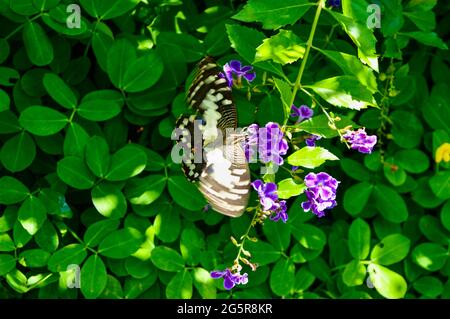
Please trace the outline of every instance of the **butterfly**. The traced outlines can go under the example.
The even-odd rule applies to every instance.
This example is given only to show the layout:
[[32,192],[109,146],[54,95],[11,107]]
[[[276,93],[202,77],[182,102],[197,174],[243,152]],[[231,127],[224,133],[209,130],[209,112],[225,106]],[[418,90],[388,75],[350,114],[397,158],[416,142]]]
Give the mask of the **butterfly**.
[[243,145],[245,134],[236,131],[238,121],[236,108],[230,88],[213,58],[205,57],[199,64],[193,81],[187,93],[187,103],[194,114],[181,116],[176,122],[176,126],[182,133],[177,142],[184,150],[182,169],[187,179],[192,182],[197,183],[199,189],[214,210],[227,216],[238,217],[242,215],[248,203],[250,187],[250,173],[248,164],[246,160]]

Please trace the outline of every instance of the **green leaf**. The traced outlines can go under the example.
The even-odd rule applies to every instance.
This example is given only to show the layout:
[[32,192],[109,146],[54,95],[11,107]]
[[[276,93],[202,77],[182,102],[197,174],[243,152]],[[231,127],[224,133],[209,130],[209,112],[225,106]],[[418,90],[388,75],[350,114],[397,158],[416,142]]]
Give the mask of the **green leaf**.
[[114,43],[114,36],[112,32],[107,25],[102,22],[98,22],[94,33],[92,37],[92,46],[96,59],[103,71],[107,72],[107,62],[108,54],[111,48]]
[[[158,44],[175,44],[183,51],[184,57],[187,62],[195,62],[203,58],[205,55],[203,43],[195,37],[189,34],[185,33],[165,32],[161,32],[158,36],[157,40]],[[222,40],[225,33],[224,25],[222,25],[222,29],[224,33],[222,36]],[[207,35],[210,33],[209,29]]]
[[71,155],[75,156],[84,157],[85,149],[86,145],[89,140],[89,134],[85,131],[83,127],[76,123],[72,122],[69,125],[63,146],[65,156],[71,156]]
[[0,67],[0,85],[7,86],[13,86],[20,77],[20,75],[18,71],[14,69],[6,67]]
[[35,22],[28,21],[24,24],[23,35],[23,39],[26,51],[31,62],[35,65],[39,66],[43,66],[47,65],[51,63],[54,57],[54,53],[53,48],[51,42],[47,36],[45,32],[39,24]]
[[91,194],[93,203],[98,212],[104,216],[108,218],[114,219],[118,219],[122,218],[125,214],[127,209],[127,203],[125,197],[122,193],[119,186],[117,185],[105,183],[102,183],[92,189]]
[[91,174],[87,167],[84,163],[83,160],[78,157],[73,156],[69,156],[60,160],[57,164],[57,172],[58,176],[64,183],[77,189],[89,189],[93,186],[95,181],[95,177]]
[[404,148],[413,148],[417,146],[420,142],[423,135],[424,130],[421,122],[415,115],[410,112],[398,110],[390,114],[390,117],[394,123],[392,129],[392,133],[395,143]]
[[[0,64],[4,62],[8,57],[10,52],[10,47],[7,40],[2,38],[0,40]],[[225,32],[224,33],[225,35]]]
[[384,175],[389,182],[393,185],[396,186],[400,186],[404,184],[407,178],[407,175],[403,168],[399,167],[395,162],[394,158],[386,158],[383,167]]
[[215,283],[214,279],[210,277],[210,272],[205,269],[201,268],[195,268],[192,273],[194,281],[194,285],[197,290],[202,298],[207,299],[216,299],[216,292]]
[[297,273],[295,277],[295,279],[294,290],[297,292],[301,292],[305,291],[313,284],[315,280],[315,276],[309,271],[308,271],[306,267],[302,267]]
[[104,138],[97,136],[93,136],[88,140],[86,147],[86,161],[87,165],[90,169],[96,176],[101,178],[105,177],[109,169],[110,165],[110,160],[109,147],[107,143]]
[[170,194],[176,203],[182,207],[192,211],[197,211],[201,209],[205,206],[206,202],[197,187],[191,183],[187,181],[184,176],[178,176],[170,176],[168,182],[168,189]]
[[434,12],[430,11],[426,11],[424,12],[404,12],[403,14],[407,17],[422,31],[431,31],[435,29],[436,25],[436,18]]
[[437,0],[410,0],[406,6],[406,10],[417,11],[428,11],[432,10],[437,3]]
[[123,82],[123,89],[128,92],[139,92],[147,89],[154,85],[158,81],[162,74],[164,66],[160,57],[154,51],[150,51],[145,55],[141,57],[129,65],[124,75]]
[[275,265],[272,270],[270,277],[270,286],[274,294],[278,296],[285,296],[289,295],[294,286],[295,278],[295,266],[293,262],[287,259],[281,258]]
[[371,236],[370,226],[363,220],[359,218],[353,221],[349,229],[349,241],[348,243],[351,255],[356,259],[360,259],[361,260],[366,259],[368,255],[370,250],[370,234]]
[[82,117],[89,120],[94,121],[105,121],[110,119],[118,115],[121,111],[120,105],[113,101],[100,99],[96,100],[92,100],[86,101],[83,99],[78,109],[78,114]]
[[384,297],[390,299],[396,299],[403,298],[407,290],[407,284],[404,278],[400,275],[382,266],[375,264],[369,264],[368,269],[370,279],[377,291]]
[[434,176],[430,178],[429,183],[430,186],[433,192],[438,198],[442,199],[446,199],[450,198],[450,172],[448,171],[444,171],[438,173]]
[[377,84],[376,79],[373,73],[372,69],[362,64],[355,56],[341,52],[328,50],[319,50],[319,51],[332,61],[337,64],[346,75],[352,75],[356,77],[362,85],[366,86],[373,93],[375,93],[377,89]]
[[128,257],[125,261],[125,267],[128,273],[129,274],[133,277],[138,279],[142,279],[148,276],[151,272],[155,272],[157,271],[150,260],[142,260],[135,257]]
[[421,267],[429,271],[437,271],[443,267],[448,258],[447,250],[442,247],[441,245],[433,243],[423,243],[415,247],[412,253],[412,257],[413,261]]
[[27,187],[18,180],[13,177],[5,176],[0,178],[0,204],[11,205],[20,202],[26,198],[30,193]]
[[307,224],[291,224],[291,230],[293,235],[300,243],[304,247],[308,249],[321,250],[325,246],[326,242],[326,236],[324,232],[320,228]]
[[449,236],[445,229],[444,229],[439,221],[439,219],[433,216],[425,215],[420,218],[419,225],[420,230],[428,240],[445,245],[449,243]]
[[144,178],[135,178],[128,181],[125,189],[125,193],[127,198],[132,204],[139,205],[148,205],[155,201],[162,193],[166,185],[166,180],[165,176],[161,175],[151,175]]
[[98,18],[98,20],[105,20],[115,18],[121,16],[130,11],[142,0],[114,0],[106,2],[97,0],[81,0],[80,2],[84,9],[93,17]]
[[40,228],[43,224],[47,217],[46,211],[45,207],[39,198],[32,196],[30,196],[23,202],[18,212],[18,219],[23,227],[30,235],[34,235]]
[[415,31],[417,32],[405,32],[401,33],[401,34],[414,39],[417,41],[422,43],[428,46],[436,47],[443,50],[448,50],[447,46],[439,36],[434,32]]
[[289,247],[291,236],[291,232],[289,228],[285,223],[280,222],[272,223],[265,223],[263,227],[263,232],[268,240],[274,247],[276,249],[280,251],[286,251]]
[[10,104],[10,99],[8,94],[4,91],[0,89],[0,112],[2,112],[8,110],[9,110]]
[[326,149],[321,147],[312,147],[306,146],[290,155],[287,159],[288,163],[295,166],[299,166],[312,169],[317,167],[323,164],[327,160],[338,160],[340,159]]
[[53,226],[47,219],[34,237],[35,240],[39,247],[49,252],[54,252],[57,248],[59,244],[59,238],[54,227]]
[[285,116],[291,112],[291,105],[289,105],[291,100],[292,96],[291,86],[286,82],[277,78],[274,78],[274,82],[277,89],[280,92],[280,96],[283,103],[283,106],[285,110]]
[[261,123],[274,122],[278,123],[282,123],[284,117],[283,106],[279,98],[274,95],[266,95],[260,103],[259,106],[258,111],[256,114],[257,121]]
[[357,79],[356,77],[348,75],[332,77],[312,84],[303,86],[313,90],[329,103],[335,106],[343,107],[351,109],[360,110],[368,107],[369,106],[378,106],[370,90]]
[[157,278],[157,272],[155,271],[145,278],[141,279],[131,278],[130,277],[126,279],[124,287],[124,292],[126,300],[127,299],[131,299],[139,297],[142,293],[149,289],[155,282]]
[[5,254],[0,254],[0,276],[3,276],[10,272],[11,270],[15,268],[16,262],[15,258],[13,256]]
[[58,132],[62,129],[67,125],[68,121],[67,117],[61,113],[48,107],[40,106],[31,106],[23,111],[20,116],[19,121],[22,126],[31,133],[35,135],[41,136],[45,136],[52,135]]
[[191,299],[193,291],[193,286],[192,277],[189,271],[185,270],[177,273],[170,281],[167,285],[166,290],[166,297],[170,299]]
[[356,20],[351,17],[345,16],[339,13],[332,11],[328,11],[341,25],[346,33],[348,34],[351,39],[358,48],[358,56],[361,61],[366,64],[378,73],[378,60],[376,52],[376,42],[377,40],[373,33],[365,24],[357,22]]
[[29,291],[30,288],[28,287],[27,282],[27,277],[20,271],[16,269],[14,269],[6,275],[6,281],[11,288],[20,293],[23,294]]
[[13,241],[8,233],[0,233],[0,252],[5,252],[14,251],[16,248]]
[[74,109],[77,105],[77,98],[71,89],[58,75],[50,73],[44,74],[43,83],[45,88],[51,97],[60,105],[68,109]]
[[108,219],[106,220],[102,220],[95,223],[89,226],[84,234],[83,240],[86,245],[90,247],[94,247],[98,245],[108,234],[116,230],[119,226],[120,222],[118,220]]
[[292,178],[288,178],[283,180],[278,183],[277,193],[280,199],[287,199],[291,197],[301,195],[299,194],[303,193],[306,188],[306,187],[304,183],[300,184],[295,183],[293,179]]
[[23,132],[8,140],[2,147],[0,153],[0,158],[1,162],[5,168],[12,172],[17,172],[22,171],[31,165],[36,155],[36,149],[35,144],[33,140],[27,132]]
[[430,276],[420,277],[417,281],[415,281],[413,285],[414,289],[423,295],[430,298],[435,298],[439,296],[443,292],[444,288],[442,282],[438,279],[434,277]]
[[428,157],[425,153],[421,151],[416,149],[410,150],[400,150],[395,153],[395,162],[401,167],[408,172],[418,174],[422,173],[428,170],[430,164]]
[[344,158],[340,160],[341,167],[343,170],[348,176],[353,178],[359,181],[370,181],[371,177],[371,175],[369,171],[360,163],[354,160],[346,158]]
[[[221,23],[214,26],[208,31],[204,40],[204,45],[206,49],[206,53],[211,56],[219,56],[226,52],[230,47],[230,42],[226,31],[225,24]],[[1,39],[0,44],[1,46]]]
[[366,275],[367,271],[365,266],[361,261],[357,260],[352,260],[351,262],[346,265],[342,274],[342,279],[345,284],[350,287],[363,285]]
[[245,22],[261,22],[264,29],[277,29],[288,24],[294,25],[309,9],[313,4],[305,0],[287,0],[280,2],[276,2],[268,0],[249,0],[240,12],[233,16],[234,19]]
[[344,194],[343,206],[346,211],[353,216],[360,215],[358,214],[362,213],[372,193],[374,187],[371,183],[364,182],[353,185],[346,190]]
[[396,223],[400,223],[406,221],[408,217],[408,211],[405,203],[402,197],[395,191],[391,188],[381,184],[377,184],[374,188],[372,193],[374,197],[375,202],[375,206],[385,219],[391,222]]
[[80,265],[87,255],[85,248],[80,244],[70,244],[55,252],[50,258],[48,262],[48,267],[50,271],[55,272],[59,272],[66,271],[68,266],[72,264]]
[[[230,25],[226,24],[226,29],[231,43],[233,48],[249,63],[253,63],[255,56],[256,52],[256,48],[262,43],[265,38],[264,34],[254,29],[238,25]],[[285,77],[280,65],[273,64],[272,62],[262,61],[264,62],[257,62],[254,66],[270,72],[276,74],[285,78]]]
[[372,262],[377,263],[383,265],[390,265],[398,262],[404,259],[408,255],[410,247],[410,240],[406,237],[402,235],[398,234],[392,234],[382,239],[372,250],[370,257]]
[[0,233],[6,232],[12,229],[17,218],[17,208],[14,206],[9,206],[4,209],[2,216],[0,218]]
[[6,134],[18,132],[22,129],[19,123],[17,118],[13,113],[8,110],[9,111],[6,111],[0,112],[0,134]]
[[305,47],[299,43],[302,43],[301,39],[297,36],[291,31],[285,30],[280,30],[279,33],[267,39],[263,40],[262,44],[256,48],[256,53],[254,62],[258,62],[268,60],[272,60],[283,65],[292,63],[303,57],[305,52]]
[[151,253],[151,259],[154,265],[158,268],[165,271],[171,272],[175,272],[180,271],[184,269],[184,259],[180,256],[178,252],[171,248],[163,246],[158,246],[153,249]]
[[131,255],[137,251],[142,243],[143,237],[141,233],[137,230],[133,228],[128,227],[123,229],[114,231],[110,233],[107,237],[103,239],[99,246],[98,252],[102,255],[111,258],[118,259],[125,258]]
[[136,51],[132,44],[126,39],[122,39],[115,41],[108,53],[107,62],[107,72],[112,83],[118,88],[123,88],[123,84],[124,76],[127,71],[128,67],[136,60]]
[[[450,231],[450,201],[447,201],[445,205],[442,208],[440,216],[442,224],[443,224],[446,229]],[[1,190],[1,186],[0,188]]]
[[122,148],[112,155],[111,159],[111,163],[109,171],[106,175],[105,178],[110,181],[118,181],[127,179],[137,175],[141,173],[145,168],[147,161],[147,157],[144,151],[140,148],[132,144],[128,144]]
[[[337,130],[330,128],[329,121],[325,114],[320,114],[322,115],[315,116],[308,120],[302,122],[296,125],[296,128],[308,132],[308,133],[318,135],[323,137],[330,138],[335,137],[339,135]],[[350,125],[351,126],[355,124],[352,121],[344,117],[340,121],[336,122],[336,128],[341,129],[345,127]]]
[[50,257],[50,253],[44,250],[40,249],[32,249],[21,252],[19,256],[19,263],[25,267],[45,267],[47,264]]
[[252,262],[259,264],[261,266],[275,262],[281,257],[281,252],[276,250],[273,246],[261,240],[256,241],[258,242],[249,242],[245,245],[247,250],[251,251],[252,257]]
[[98,297],[102,292],[105,288],[107,283],[107,275],[106,268],[101,258],[97,255],[90,256],[81,269],[80,277],[81,287],[81,291],[84,297],[88,299],[94,299]]

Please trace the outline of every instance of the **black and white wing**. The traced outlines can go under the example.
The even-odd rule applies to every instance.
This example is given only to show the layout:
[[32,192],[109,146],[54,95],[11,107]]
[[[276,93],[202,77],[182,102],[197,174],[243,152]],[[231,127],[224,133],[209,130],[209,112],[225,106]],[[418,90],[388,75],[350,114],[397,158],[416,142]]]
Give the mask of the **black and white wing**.
[[[199,118],[203,121],[201,126],[203,144],[201,146],[205,152],[202,163],[183,162],[183,170],[189,181],[199,181],[199,189],[216,212],[235,217],[241,216],[245,210],[249,199],[250,173],[242,145],[243,135],[235,134],[230,137],[225,135],[227,129],[237,129],[237,112],[233,99],[231,89],[227,84],[226,79],[220,76],[221,70],[211,57],[206,57],[199,63],[197,73],[187,95],[187,102],[194,110]],[[192,130],[189,118],[183,117],[178,120],[177,124]],[[224,139],[221,143],[217,143],[218,131],[222,132]],[[198,151],[194,146],[191,151]],[[225,143],[227,138],[232,142]],[[193,139],[189,142],[193,145]]]

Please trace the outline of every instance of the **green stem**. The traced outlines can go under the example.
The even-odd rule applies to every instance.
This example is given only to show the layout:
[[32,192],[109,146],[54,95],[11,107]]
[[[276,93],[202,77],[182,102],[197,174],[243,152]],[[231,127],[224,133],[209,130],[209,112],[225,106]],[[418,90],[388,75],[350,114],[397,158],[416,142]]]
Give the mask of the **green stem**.
[[239,245],[239,248],[237,256],[235,259],[235,262],[239,263],[239,262],[244,245],[246,241],[249,237],[249,233],[252,228],[254,225],[254,223],[258,214],[258,210],[256,210],[250,223],[245,234],[241,237],[242,239]]
[[[23,23],[5,37],[4,39],[7,40],[19,31],[24,27],[25,23]],[[32,18],[27,21],[30,22],[31,22],[39,18],[44,14],[41,12]]]
[[[297,92],[301,85],[301,81],[312,45],[319,18],[321,13],[322,8],[325,6],[325,0],[318,0],[317,8],[312,26],[307,42],[307,46],[305,52],[296,80],[294,84],[292,95],[290,102],[288,106],[289,108],[294,103]],[[285,126],[288,120],[289,119],[285,117],[283,126]]]

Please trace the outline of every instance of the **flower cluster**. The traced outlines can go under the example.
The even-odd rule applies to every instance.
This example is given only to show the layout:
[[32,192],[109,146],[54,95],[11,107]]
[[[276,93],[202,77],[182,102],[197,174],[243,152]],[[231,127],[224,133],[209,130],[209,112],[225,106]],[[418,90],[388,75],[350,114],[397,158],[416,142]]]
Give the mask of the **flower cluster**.
[[328,4],[333,7],[337,8],[340,7],[341,4],[341,0],[328,0]]
[[252,66],[242,66],[241,62],[237,60],[231,60],[230,62],[225,64],[223,68],[224,72],[220,74],[220,76],[226,78],[228,83],[229,87],[233,87],[233,74],[235,74],[237,78],[237,81],[240,82],[242,77],[244,77],[248,82],[252,82],[255,78],[257,73],[253,72],[250,71],[254,70]]
[[319,217],[323,217],[326,209],[330,209],[336,206],[336,192],[339,182],[334,178],[328,174],[324,172],[317,173],[319,174],[312,173],[306,174],[304,181],[307,188],[305,192],[308,201],[301,203],[302,208],[306,211],[311,211]]
[[312,109],[305,105],[301,105],[300,107],[295,107],[297,106],[293,105],[291,107],[291,117],[297,118],[297,119],[296,123],[300,123],[301,121],[309,119],[313,116],[314,112]]
[[247,284],[248,280],[248,274],[246,273],[245,272],[242,276],[239,272],[235,273],[232,273],[230,269],[228,269],[228,268],[223,271],[212,271],[210,274],[213,279],[225,278],[224,279],[224,288],[228,290],[232,289],[235,285],[243,285]]
[[361,128],[356,131],[348,131],[342,136],[346,141],[350,143],[352,149],[356,149],[361,153],[369,154],[372,152],[373,148],[377,142],[377,135],[367,135],[364,128]]
[[283,165],[284,161],[282,155],[286,154],[289,147],[287,142],[284,138],[284,134],[280,128],[279,124],[272,122],[268,122],[264,128],[260,128],[257,124],[250,125],[247,130],[247,139],[244,145],[244,149],[247,161],[252,162],[255,158],[255,151],[258,150],[259,158],[262,163],[267,163],[272,162],[277,165]]
[[271,220],[276,221],[281,219],[284,223],[288,219],[286,201],[278,199],[277,188],[277,184],[269,182],[264,184],[261,180],[256,180],[251,184],[256,191],[257,191],[261,206],[263,211],[272,213]]

